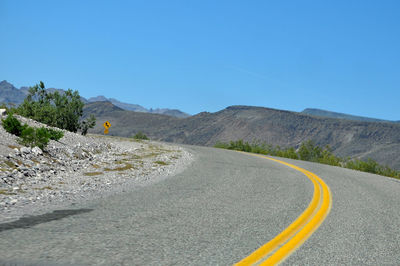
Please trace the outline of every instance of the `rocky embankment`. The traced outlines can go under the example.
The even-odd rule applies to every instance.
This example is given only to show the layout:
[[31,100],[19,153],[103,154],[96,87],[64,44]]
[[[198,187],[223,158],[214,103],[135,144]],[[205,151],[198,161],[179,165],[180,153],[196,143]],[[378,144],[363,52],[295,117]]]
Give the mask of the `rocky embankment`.
[[[96,135],[84,136],[66,131],[64,131],[64,137],[58,141],[51,140],[44,151],[37,147],[31,148],[20,145],[17,137],[8,133],[0,125],[0,222],[17,218],[25,215],[34,214],[56,206],[69,204],[83,200],[107,196],[113,193],[126,191],[133,187],[144,185],[157,181],[181,170],[192,161],[192,156],[182,148],[149,141],[136,141],[132,139],[108,137]],[[16,116],[20,121],[36,127],[44,126],[36,121]]]

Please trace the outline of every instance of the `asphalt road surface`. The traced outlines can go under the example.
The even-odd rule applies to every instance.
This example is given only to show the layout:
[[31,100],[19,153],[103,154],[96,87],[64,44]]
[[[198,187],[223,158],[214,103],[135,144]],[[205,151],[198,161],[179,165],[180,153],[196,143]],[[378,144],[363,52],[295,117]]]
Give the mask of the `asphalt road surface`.
[[[235,152],[210,148],[186,146],[198,158],[184,172],[155,184],[103,199],[98,200],[61,210],[0,225],[0,265],[231,265],[241,260],[285,229],[306,209],[313,196],[313,184],[305,175],[284,165],[265,159]],[[332,208],[327,218],[319,228],[303,245],[284,261],[282,265],[400,265],[400,181],[341,168],[287,159],[282,159],[317,174],[330,187],[332,198]]]

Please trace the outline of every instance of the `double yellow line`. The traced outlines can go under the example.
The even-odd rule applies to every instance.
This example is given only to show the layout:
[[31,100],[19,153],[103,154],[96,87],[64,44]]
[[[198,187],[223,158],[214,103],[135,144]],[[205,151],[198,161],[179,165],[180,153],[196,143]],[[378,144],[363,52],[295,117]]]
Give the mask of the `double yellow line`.
[[264,156],[253,154],[256,156],[268,159],[285,165],[301,172],[307,176],[312,182],[314,186],[314,192],[312,200],[306,210],[291,224],[283,231],[270,241],[259,248],[235,265],[251,265],[255,264],[262,265],[275,265],[280,263],[305,242],[311,235],[321,224],[329,213],[331,206],[331,196],[329,188],[318,176],[304,169],[280,160]]

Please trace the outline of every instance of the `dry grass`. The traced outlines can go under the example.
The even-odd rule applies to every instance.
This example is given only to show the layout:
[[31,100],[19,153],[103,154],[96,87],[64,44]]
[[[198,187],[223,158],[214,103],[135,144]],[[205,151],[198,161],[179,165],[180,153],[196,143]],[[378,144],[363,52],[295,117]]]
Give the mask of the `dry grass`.
[[155,157],[162,154],[163,153],[150,152],[152,153],[145,154],[141,156],[136,157],[139,159],[148,158]]
[[94,149],[92,153],[95,154],[99,154],[103,152],[99,149]]
[[9,145],[7,146],[11,149],[13,149],[17,148],[17,149],[20,147],[13,145]]
[[115,153],[112,155],[119,156],[126,156],[130,154],[128,153],[124,152],[122,153]]
[[8,190],[4,189],[0,189],[0,195],[15,195],[18,193],[11,192]]
[[155,164],[162,165],[168,165],[168,163],[163,161],[154,161]]
[[13,162],[6,160],[8,161],[4,161],[5,164],[10,168],[16,169],[17,168]]
[[133,165],[129,163],[125,163],[125,166],[121,167],[113,168],[104,168],[104,171],[123,171],[128,170],[134,168]]
[[86,176],[94,176],[101,175],[104,173],[102,172],[87,172],[83,174]]
[[49,186],[43,186],[45,187],[37,188],[32,188],[35,190],[43,190],[48,189],[49,190],[53,190],[53,188]]
[[31,159],[31,161],[35,162],[36,164],[40,164],[40,162],[39,161],[35,159]]

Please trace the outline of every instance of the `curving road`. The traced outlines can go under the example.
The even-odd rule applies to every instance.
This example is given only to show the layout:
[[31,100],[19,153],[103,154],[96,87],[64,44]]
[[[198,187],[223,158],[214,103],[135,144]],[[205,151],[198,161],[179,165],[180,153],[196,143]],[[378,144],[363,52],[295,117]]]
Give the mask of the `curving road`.
[[[153,185],[110,197],[55,212],[0,225],[0,265],[161,265],[231,265],[243,259],[287,228],[307,207],[313,197],[314,190],[312,182],[302,173],[276,162],[246,154],[204,147],[186,146],[198,159],[182,173]],[[332,208],[326,219],[307,241],[281,264],[285,265],[400,265],[400,182],[392,179],[330,166],[286,159],[280,159],[306,169],[321,177],[330,188],[332,199]]]

